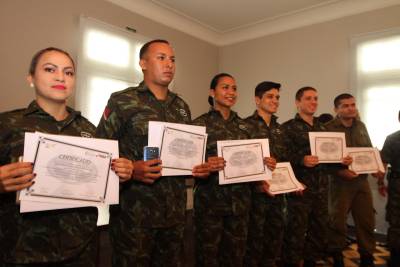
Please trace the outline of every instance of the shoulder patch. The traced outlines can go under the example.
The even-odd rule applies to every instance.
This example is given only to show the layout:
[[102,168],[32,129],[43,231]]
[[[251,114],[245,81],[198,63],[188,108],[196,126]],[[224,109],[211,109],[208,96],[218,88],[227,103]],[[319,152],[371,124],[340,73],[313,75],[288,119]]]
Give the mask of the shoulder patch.
[[106,106],[103,113],[103,119],[106,120],[107,120],[111,112],[111,109],[107,106]]
[[239,129],[243,130],[247,130],[249,128],[244,124],[240,124],[238,125]]

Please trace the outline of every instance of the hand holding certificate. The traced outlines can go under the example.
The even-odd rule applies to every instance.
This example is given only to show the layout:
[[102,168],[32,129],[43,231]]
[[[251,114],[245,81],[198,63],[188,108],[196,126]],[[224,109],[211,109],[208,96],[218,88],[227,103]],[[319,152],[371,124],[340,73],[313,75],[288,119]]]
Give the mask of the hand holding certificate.
[[370,147],[348,147],[346,150],[349,155],[353,158],[352,164],[349,167],[350,170],[352,170],[358,174],[376,173],[381,172],[385,172],[383,164],[378,149]]
[[160,148],[160,158],[162,161],[162,176],[177,175],[191,175],[194,166],[200,165],[204,162],[207,136],[205,127],[181,124],[162,122],[150,121],[149,125],[148,146]]
[[295,176],[292,168],[289,162],[282,162],[277,164],[276,169],[273,171],[271,180],[268,180],[269,186],[269,192],[274,195],[279,194],[292,192],[297,191],[304,190],[303,185],[297,180]]
[[338,132],[309,132],[309,136],[311,152],[312,156],[317,156],[319,163],[341,163],[343,158],[346,145],[345,138],[345,134]]
[[36,133],[25,133],[24,160],[34,162],[34,171],[37,175],[35,179],[35,184],[27,189],[21,191],[20,196],[21,203],[20,211],[25,212],[93,206],[103,209],[108,210],[108,205],[119,203],[119,181],[118,177],[110,168],[111,158],[118,158],[118,142],[111,140],[45,134],[36,132]]
[[224,158],[226,162],[225,168],[219,172],[219,184],[226,184],[248,182],[271,179],[271,172],[264,164],[264,157],[270,157],[268,139],[250,139],[248,140],[237,140],[217,141],[218,156]]

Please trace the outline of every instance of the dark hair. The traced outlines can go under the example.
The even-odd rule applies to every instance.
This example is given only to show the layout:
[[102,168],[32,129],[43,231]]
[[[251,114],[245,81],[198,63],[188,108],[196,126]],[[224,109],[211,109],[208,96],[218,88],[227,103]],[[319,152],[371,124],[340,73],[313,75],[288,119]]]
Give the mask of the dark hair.
[[335,97],[334,102],[334,107],[337,108],[338,108],[341,103],[341,100],[347,99],[354,98],[354,96],[350,94],[346,93],[342,93],[344,94],[341,94]]
[[[229,77],[233,79],[234,79],[233,76],[227,73],[220,73],[216,75],[215,75],[211,81],[210,85],[210,89],[212,89],[214,90],[218,84],[219,80],[224,77]],[[212,107],[214,104],[214,102],[212,97],[210,95],[208,98],[208,102]]]
[[255,96],[262,98],[262,97],[264,93],[273,89],[277,89],[279,91],[281,87],[281,84],[269,81],[265,81],[258,84],[255,89]]
[[53,47],[48,47],[37,52],[32,58],[29,69],[29,73],[30,75],[34,75],[38,63],[40,59],[45,53],[55,51],[63,54],[67,56],[71,61],[74,68],[75,70],[75,65],[74,61],[68,52],[65,51],[61,49]]
[[332,115],[328,113],[322,113],[324,114],[320,114],[319,118],[318,116],[318,121],[324,124],[330,121],[334,118],[333,115]]
[[152,40],[144,44],[141,48],[139,54],[139,58],[142,59],[148,50],[151,45],[155,43],[162,43],[170,45],[170,44],[167,40],[159,39],[155,39],[153,40]]
[[295,99],[298,101],[300,101],[302,97],[303,96],[305,91],[311,91],[309,90],[316,92],[318,91],[314,88],[310,86],[306,86],[301,88],[296,92],[295,97]]

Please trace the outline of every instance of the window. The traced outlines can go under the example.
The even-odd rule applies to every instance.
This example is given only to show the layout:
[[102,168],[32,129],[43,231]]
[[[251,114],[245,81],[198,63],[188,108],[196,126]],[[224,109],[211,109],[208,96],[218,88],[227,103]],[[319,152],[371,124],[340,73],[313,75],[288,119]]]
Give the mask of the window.
[[353,83],[360,114],[368,129],[373,145],[381,149],[386,136],[399,129],[398,114],[400,107],[400,29],[396,29],[380,33],[375,33],[357,37],[352,40],[353,53],[355,61],[354,68],[355,73]]
[[75,102],[77,109],[95,125],[97,125],[100,119],[111,93],[139,84],[143,76],[139,64],[139,53],[141,46],[149,39],[138,34],[115,27],[93,19],[81,16],[80,20],[82,44],[78,58],[78,81]]

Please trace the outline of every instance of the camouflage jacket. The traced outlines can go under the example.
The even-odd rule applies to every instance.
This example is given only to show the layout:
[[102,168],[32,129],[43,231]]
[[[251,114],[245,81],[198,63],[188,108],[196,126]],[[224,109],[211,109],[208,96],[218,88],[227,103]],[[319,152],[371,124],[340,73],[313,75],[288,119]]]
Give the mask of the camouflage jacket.
[[[166,101],[159,101],[143,82],[137,87],[132,87],[112,94],[109,100],[96,132],[96,137],[119,140],[120,155],[131,160],[143,160],[143,148],[148,144],[148,121],[160,121],[176,123],[190,123],[191,117],[188,105],[176,94],[169,90]],[[185,222],[186,194],[185,177],[175,176],[159,178],[154,184],[150,185],[131,180],[121,185],[120,196],[120,206],[112,208],[111,224],[115,225],[120,224],[130,226],[155,228],[162,227],[168,227]]]
[[[372,147],[372,145],[368,132],[364,123],[359,120],[354,120],[351,127],[347,127],[342,124],[339,118],[336,118],[326,123],[325,126],[329,131],[336,132],[345,132],[346,146],[349,147]],[[369,175],[363,174],[358,176],[366,178]],[[348,168],[344,166],[338,166],[337,164],[336,168]]]
[[283,132],[280,125],[277,121],[277,116],[272,115],[269,127],[265,122],[263,118],[259,116],[257,110],[251,115],[244,120],[252,126],[252,138],[268,138],[271,156],[275,158],[278,162],[283,161],[287,158],[287,152],[283,142]]
[[398,131],[388,136],[387,137],[384,143],[381,153],[382,158],[383,162],[387,163],[391,165],[391,171],[393,172],[400,173],[400,131]]
[[311,152],[309,138],[309,132],[327,131],[323,124],[319,122],[317,118],[314,117],[312,126],[302,119],[299,114],[296,114],[294,118],[282,124],[282,127],[285,134],[284,141],[285,146],[288,150],[287,157],[291,164],[297,179],[301,182],[306,185],[309,191],[319,190],[322,185],[322,189],[326,189],[329,180],[323,174],[327,172],[326,164],[319,164],[316,166],[311,168],[304,166],[303,158],[307,155],[311,155]]
[[[208,179],[197,179],[196,181],[194,206],[195,212],[200,212],[221,215],[242,215],[247,214],[250,208],[251,198],[250,183],[242,183],[226,185],[218,185],[218,171],[210,175]],[[213,109],[202,115],[193,121],[193,124],[206,127],[208,136],[206,154],[207,158],[211,156],[217,156],[217,140],[227,140],[250,139],[249,129],[249,125],[234,112],[231,110],[230,117],[225,121],[220,112]]]
[[[60,261],[74,257],[81,253],[91,239],[95,236],[96,230],[97,210],[93,208],[87,208],[47,211],[20,214],[19,206],[15,204],[16,198],[15,193],[0,194],[0,262],[15,263],[51,262]],[[0,145],[1,165],[17,161],[19,156],[23,156],[24,142],[24,133],[38,131],[46,133],[88,137],[94,134],[95,127],[78,112],[68,107],[69,115],[64,121],[57,121],[50,115],[43,110],[34,101],[26,108],[0,114]]]

